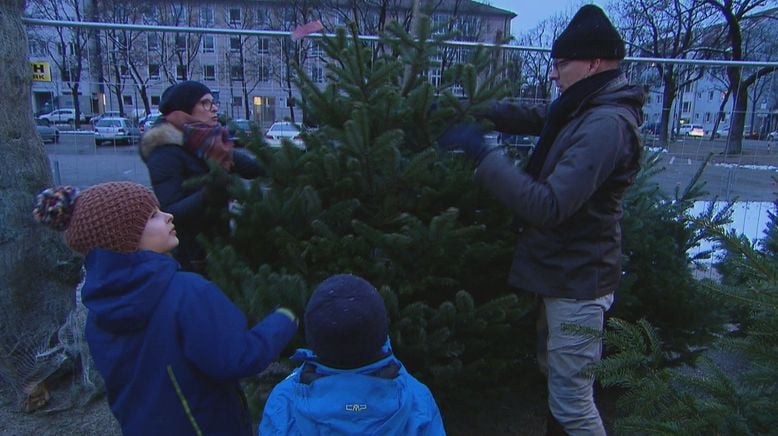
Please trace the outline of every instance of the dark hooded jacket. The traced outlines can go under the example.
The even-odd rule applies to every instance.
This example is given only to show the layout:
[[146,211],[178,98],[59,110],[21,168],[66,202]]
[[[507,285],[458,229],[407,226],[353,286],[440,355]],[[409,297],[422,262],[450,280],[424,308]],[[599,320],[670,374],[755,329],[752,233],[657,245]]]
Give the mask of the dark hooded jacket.
[[[592,299],[615,291],[621,274],[621,232],[622,200],[625,190],[632,184],[639,169],[639,161],[642,148],[638,128],[642,121],[643,89],[629,85],[623,74],[584,100],[570,115],[553,142],[537,179],[517,168],[513,161],[498,153],[490,153],[476,169],[476,179],[514,212],[521,224],[509,281],[511,285],[543,296],[580,299]],[[547,105],[525,106],[501,102],[494,106],[489,117],[500,131],[509,133],[539,135],[544,124]]]
[[178,263],[170,256],[147,251],[126,254],[95,248],[85,258],[86,278],[82,291],[83,302],[89,311],[85,329],[87,341],[96,367],[105,381],[109,404],[125,435],[195,435],[197,429],[204,435],[253,435],[252,424],[238,379],[260,373],[276,358],[296,332],[296,324],[286,315],[274,312],[250,329],[243,314],[213,284],[196,274],[179,271]]
[[[195,186],[184,188],[185,181],[207,174],[210,170],[206,161],[185,149],[183,133],[171,124],[163,122],[148,130],[141,139],[140,150],[141,156],[148,168],[151,184],[160,204],[161,210],[173,214],[180,243],[174,254],[185,270],[193,270],[190,262],[204,259],[205,253],[196,240],[198,234],[215,231],[219,227],[225,227],[220,220],[206,215],[206,211],[209,201],[214,202],[208,197],[206,188]],[[235,150],[233,155],[234,165],[232,172],[244,178],[252,179],[265,174],[256,160],[239,150]]]

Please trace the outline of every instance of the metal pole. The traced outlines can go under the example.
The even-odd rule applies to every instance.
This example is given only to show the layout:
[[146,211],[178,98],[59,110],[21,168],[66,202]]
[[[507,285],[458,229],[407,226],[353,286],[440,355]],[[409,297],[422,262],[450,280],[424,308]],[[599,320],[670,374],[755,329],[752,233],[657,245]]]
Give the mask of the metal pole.
[[[210,28],[179,26],[145,25],[133,24],[92,22],[60,20],[51,20],[28,18],[23,18],[22,22],[27,25],[33,25],[59,27],[78,27],[87,28],[166,32],[241,35],[287,37],[291,36],[291,31],[280,31],[222,28]],[[623,60],[629,62],[638,62],[689,65],[712,66],[732,66],[767,67],[778,68],[778,62],[758,61],[697,60],[693,59],[685,59],[642,57],[628,57]],[[540,52],[550,52],[551,48],[462,41],[444,41],[443,44],[452,46],[465,47],[496,47],[501,49]],[[359,39],[369,41],[379,41],[381,37],[373,35],[358,35]],[[306,38],[312,38],[333,37],[335,34],[315,33],[306,36]]]

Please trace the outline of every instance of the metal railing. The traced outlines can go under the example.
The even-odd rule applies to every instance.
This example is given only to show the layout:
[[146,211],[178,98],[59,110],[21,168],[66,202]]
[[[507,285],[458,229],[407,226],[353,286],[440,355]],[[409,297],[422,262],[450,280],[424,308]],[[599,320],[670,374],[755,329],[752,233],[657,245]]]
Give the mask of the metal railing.
[[[747,133],[757,132],[756,136],[743,139],[742,153],[732,155],[722,155],[729,139],[719,131],[732,119],[732,103],[722,105],[723,98],[727,95],[725,83],[715,78],[726,78],[726,68],[739,67],[743,77],[753,76],[760,68],[778,70],[778,62],[679,59],[629,57],[624,60],[624,68],[633,83],[644,84],[648,90],[649,100],[644,108],[648,122],[656,122],[661,111],[662,86],[654,70],[653,64],[675,65],[690,68],[691,73],[705,71],[706,79],[683,85],[673,103],[668,129],[672,132],[669,142],[660,143],[658,135],[646,132],[644,138],[646,145],[662,151],[665,170],[656,179],[670,194],[675,186],[684,187],[702,162],[710,157],[710,163],[703,176],[708,194],[705,199],[736,200],[756,202],[751,210],[763,216],[778,189],[773,178],[778,168],[778,139],[769,140],[765,134],[778,129],[778,72],[773,72],[757,79],[749,89],[749,102],[746,117]],[[81,186],[113,179],[129,179],[148,184],[147,170],[133,147],[113,146],[96,147],[88,132],[70,133],[62,131],[59,143],[47,146],[59,181]],[[190,27],[90,22],[55,21],[25,18],[24,23],[29,26],[63,27],[144,32],[158,32],[184,34],[241,36],[282,40],[289,38],[291,31]],[[496,48],[515,55],[531,54],[548,57],[550,48],[448,40],[447,45],[464,48],[479,46]],[[227,77],[228,86],[219,84],[223,110],[228,113],[235,108],[234,117],[251,118],[225,100],[225,95],[242,96]],[[519,97],[534,101],[548,101],[554,92],[534,85],[519,89]],[[687,124],[701,124],[707,131],[701,136],[678,135],[678,130],[681,119]],[[267,94],[286,95],[289,91],[276,84],[263,84],[258,89]],[[153,94],[169,84],[163,78],[156,82],[148,81]],[[85,80],[85,89],[99,85],[104,88],[117,84],[107,81],[99,84]],[[136,103],[140,97],[135,88],[124,97]],[[113,98],[108,98],[103,110],[118,110]],[[363,41],[377,41],[379,37],[372,35],[361,35]],[[332,34],[315,33],[306,37],[314,39]],[[724,114],[723,120],[715,122],[721,110]],[[203,59],[207,54],[199,52],[198,59]],[[214,58],[223,57],[223,53],[215,53]],[[719,125],[718,135],[711,130]],[[138,105],[126,105],[136,110]],[[750,239],[762,236],[750,234]]]

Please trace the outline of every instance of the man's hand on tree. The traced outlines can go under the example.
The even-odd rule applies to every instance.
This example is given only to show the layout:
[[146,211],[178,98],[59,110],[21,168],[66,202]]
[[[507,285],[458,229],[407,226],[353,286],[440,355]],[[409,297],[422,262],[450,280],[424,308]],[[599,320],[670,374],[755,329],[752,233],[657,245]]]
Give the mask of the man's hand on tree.
[[484,138],[484,132],[482,128],[478,123],[471,122],[454,125],[445,130],[437,140],[438,147],[447,151],[462,151],[477,167],[484,158],[488,154],[496,148],[486,144]]

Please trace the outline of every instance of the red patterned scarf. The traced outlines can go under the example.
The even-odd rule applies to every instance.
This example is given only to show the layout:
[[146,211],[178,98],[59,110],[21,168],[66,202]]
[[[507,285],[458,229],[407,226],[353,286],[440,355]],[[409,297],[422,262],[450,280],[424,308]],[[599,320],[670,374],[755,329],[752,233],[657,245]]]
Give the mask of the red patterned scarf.
[[188,151],[203,159],[211,159],[215,161],[226,170],[229,171],[233,165],[233,142],[229,140],[228,134],[226,129],[220,125],[211,126],[196,119],[193,116],[182,111],[174,111],[164,116],[165,120],[183,132],[184,138],[184,142],[183,147]]

